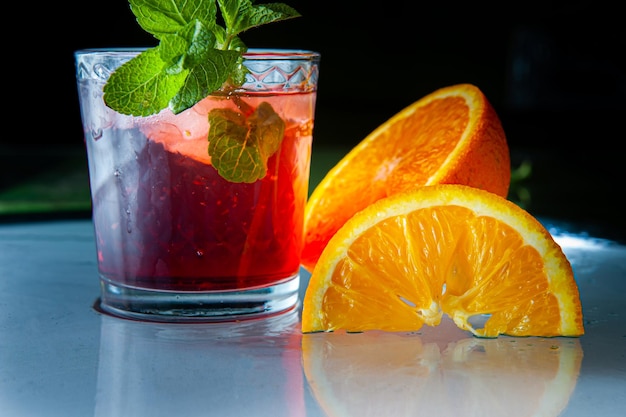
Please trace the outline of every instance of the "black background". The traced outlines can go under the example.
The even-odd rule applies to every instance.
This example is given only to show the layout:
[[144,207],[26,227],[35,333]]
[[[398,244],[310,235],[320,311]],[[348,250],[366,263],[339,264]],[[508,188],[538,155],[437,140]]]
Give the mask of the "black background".
[[[447,2],[393,1],[290,0],[289,4],[301,13],[302,17],[253,29],[243,34],[241,38],[251,47],[284,47],[316,50],[322,54],[316,127],[320,143],[353,144],[402,108],[439,87],[464,82],[473,83],[483,90],[501,116],[512,145],[574,146],[571,135],[625,135],[611,128],[620,127],[626,95],[625,57],[626,41],[622,13],[616,2],[600,1]],[[36,10],[35,22],[23,27],[30,35],[16,32],[17,42],[7,42],[27,65],[11,69],[15,76],[7,79],[14,90],[18,86],[15,110],[35,109],[35,117],[44,120],[43,126],[55,126],[54,130],[28,137],[29,143],[79,143],[82,139],[76,91],[73,51],[81,48],[119,46],[155,46],[155,40],[138,26],[126,0],[91,2],[72,0],[33,6],[21,13],[25,17]],[[23,142],[24,136],[18,135],[7,140]],[[613,146],[607,136],[605,146]]]
[[[314,146],[353,146],[388,118],[417,99],[441,87],[458,83],[474,83],[484,92],[500,116],[511,147],[514,163],[529,150],[536,158],[534,179],[552,187],[547,197],[568,201],[570,213],[563,213],[549,203],[535,208],[537,213],[583,220],[604,221],[619,228],[626,228],[624,220],[624,129],[626,94],[625,64],[626,38],[621,7],[609,0],[485,2],[453,1],[426,2],[414,1],[390,1],[292,0],[287,2],[301,13],[303,17],[250,30],[241,36],[249,47],[278,47],[318,50],[322,55],[316,117]],[[73,51],[81,48],[156,45],[155,40],[138,26],[126,0],[96,2],[72,1],[14,5],[16,12],[5,15],[5,23],[15,18],[16,28],[5,34],[4,77],[9,95],[9,126],[20,127],[1,137],[2,145],[39,147],[82,146],[82,131],[77,100]],[[605,202],[593,204],[600,196]]]

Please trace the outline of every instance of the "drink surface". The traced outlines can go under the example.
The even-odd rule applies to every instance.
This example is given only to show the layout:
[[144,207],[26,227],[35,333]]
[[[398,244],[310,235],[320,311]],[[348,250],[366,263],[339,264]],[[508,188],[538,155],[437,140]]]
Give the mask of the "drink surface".
[[[302,222],[308,187],[315,93],[305,93],[243,97],[245,103],[255,109],[261,102],[269,103],[286,123],[284,137],[279,150],[268,160],[266,177],[253,183],[228,182],[217,173],[208,154],[208,112],[215,107],[237,109],[234,100],[211,96],[176,117],[166,110],[155,116],[136,118],[119,115],[98,118],[96,111],[90,110],[90,119],[86,120],[85,138],[88,151],[99,269],[104,279],[131,287],[177,291],[218,291],[261,287],[292,278],[299,270],[303,226]],[[99,120],[114,120],[109,125],[99,126]],[[102,104],[101,112],[111,111]],[[81,95],[89,89],[82,86]]]

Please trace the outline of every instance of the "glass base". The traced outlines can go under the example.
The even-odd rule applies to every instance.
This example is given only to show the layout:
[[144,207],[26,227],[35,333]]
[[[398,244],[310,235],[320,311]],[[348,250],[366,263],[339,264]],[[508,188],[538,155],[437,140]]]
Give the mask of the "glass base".
[[120,317],[138,320],[166,322],[216,322],[233,321],[263,317],[281,313],[293,308],[297,305],[300,276],[297,274],[288,279],[272,286],[247,290],[222,292],[183,292],[159,291],[123,286],[101,277],[101,290],[100,309],[104,312]]

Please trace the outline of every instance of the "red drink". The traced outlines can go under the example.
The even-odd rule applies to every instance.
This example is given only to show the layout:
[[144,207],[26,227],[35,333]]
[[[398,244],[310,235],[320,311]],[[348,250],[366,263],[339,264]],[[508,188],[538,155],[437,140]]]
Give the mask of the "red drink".
[[[108,178],[94,190],[93,211],[97,237],[98,260],[101,273],[108,279],[128,286],[177,291],[233,290],[268,285],[294,276],[299,271],[304,207],[307,198],[311,141],[311,120],[303,124],[288,121],[281,147],[268,161],[268,174],[261,180],[251,183],[233,183],[221,177],[213,166],[181,153],[168,151],[164,145],[136,132],[112,132],[92,144],[91,154],[106,157],[113,151],[135,155],[132,161],[108,173]],[[297,100],[311,104],[313,100],[310,92],[299,97],[289,96],[288,101]],[[197,147],[201,159],[206,157],[206,136]],[[262,97],[265,102],[279,101],[286,96]],[[185,140],[175,136],[172,141]],[[167,137],[159,139],[166,143]],[[218,101],[229,104],[233,101]]]
[[[99,271],[103,285],[103,308],[132,317],[150,315],[209,317],[230,315],[234,309],[240,314],[259,314],[276,308],[270,306],[272,297],[289,297],[288,304],[296,305],[303,229],[303,211],[307,199],[316,89],[245,91],[234,96],[212,95],[180,114],[174,116],[168,109],[149,117],[124,116],[105,107],[101,99],[89,103],[94,90],[100,91],[104,82],[91,80],[79,81],[88,155]],[[262,106],[268,106],[284,123],[284,133],[277,149],[266,161],[266,173],[257,180],[234,182],[220,174],[209,154],[208,115],[215,108],[228,109],[246,117]],[[255,294],[247,298],[243,294],[250,289]],[[296,65],[295,76],[303,69]],[[265,294],[270,294],[270,300],[264,300]]]

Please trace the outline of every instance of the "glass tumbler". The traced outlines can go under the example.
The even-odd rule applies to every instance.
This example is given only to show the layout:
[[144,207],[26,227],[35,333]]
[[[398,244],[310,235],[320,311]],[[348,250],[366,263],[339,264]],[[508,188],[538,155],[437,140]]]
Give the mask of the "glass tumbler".
[[[236,320],[274,314],[292,309],[297,305],[303,228],[303,212],[308,193],[311,152],[320,55],[314,51],[248,49],[243,62],[249,71],[242,87],[232,91],[220,90],[212,93],[192,107],[176,115],[166,108],[156,115],[144,117],[122,115],[106,106],[103,100],[103,88],[109,76],[122,64],[140,53],[142,49],[92,49],[75,51],[76,73],[88,163],[98,267],[101,286],[100,307],[105,312],[128,318],[168,322]],[[256,179],[238,179],[223,172],[233,167],[232,161],[255,171]],[[244,143],[230,143],[231,129],[246,133]],[[218,134],[207,136],[211,126]]]

